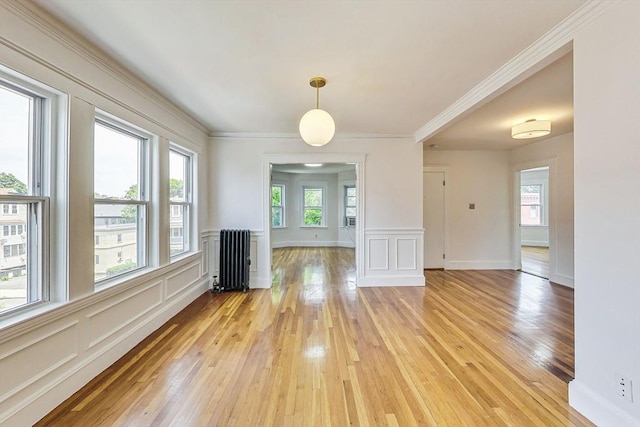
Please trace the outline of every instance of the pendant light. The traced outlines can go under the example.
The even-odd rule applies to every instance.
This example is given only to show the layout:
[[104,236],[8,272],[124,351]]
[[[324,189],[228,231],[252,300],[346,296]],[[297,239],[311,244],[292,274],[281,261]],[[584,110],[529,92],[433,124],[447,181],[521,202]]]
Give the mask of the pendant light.
[[310,81],[310,85],[316,89],[316,108],[309,111],[302,116],[299,123],[299,131],[302,138],[306,143],[312,146],[322,146],[331,141],[335,133],[335,124],[333,119],[329,113],[319,108],[319,88],[326,86],[326,79],[321,77],[313,77]]

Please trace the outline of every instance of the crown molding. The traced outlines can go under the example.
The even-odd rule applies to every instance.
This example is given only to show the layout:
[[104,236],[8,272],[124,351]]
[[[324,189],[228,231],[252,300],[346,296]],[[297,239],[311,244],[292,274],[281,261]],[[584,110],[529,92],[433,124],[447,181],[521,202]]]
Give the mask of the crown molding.
[[[302,139],[298,133],[283,133],[251,132],[213,132],[209,134],[209,138],[222,139],[262,139],[295,140],[302,141]],[[409,134],[336,134],[333,140],[352,140],[356,139],[375,140],[404,139],[408,139],[413,140],[413,135]]]
[[517,84],[566,53],[572,50],[571,44],[578,30],[590,22],[620,0],[609,1],[605,0],[590,0],[523,51],[509,61],[422,127],[415,132],[414,136],[415,142],[423,142],[430,137],[455,120]]
[[[153,104],[175,119],[197,130],[206,136],[210,132],[207,128],[188,113],[178,106],[136,74],[126,68],[110,55],[63,22],[33,2],[3,2],[2,7],[17,16],[35,30],[42,33],[97,68],[104,72],[141,98]],[[83,81],[41,57],[37,56],[3,37],[0,37],[0,42],[7,47],[24,55],[44,66],[123,108],[136,114],[162,128],[189,140],[186,136],[156,119],[150,117],[108,94],[87,82]]]

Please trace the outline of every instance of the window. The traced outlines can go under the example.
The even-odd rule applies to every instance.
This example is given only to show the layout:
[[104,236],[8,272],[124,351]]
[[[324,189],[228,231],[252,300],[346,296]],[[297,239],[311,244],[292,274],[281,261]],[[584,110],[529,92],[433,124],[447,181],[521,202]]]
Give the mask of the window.
[[356,189],[354,185],[344,185],[344,226],[351,226],[355,225],[356,211],[357,213],[356,204]]
[[94,245],[96,246],[100,244],[100,236],[96,235],[95,236],[94,241]]
[[282,184],[273,184],[271,188],[271,197],[272,203],[271,202],[272,228],[283,228],[285,225],[284,206],[285,190],[285,186]]
[[44,155],[51,147],[50,132],[53,115],[51,100],[55,95],[45,93],[25,82],[19,82],[12,77],[0,73],[0,154],[0,202],[2,206],[0,217],[4,238],[0,240],[0,289],[11,289],[11,298],[0,300],[0,315],[21,309],[39,302],[47,301],[49,293],[48,270],[48,239],[50,228],[47,220],[49,212],[49,177],[43,173],[49,169],[49,158]]
[[169,177],[170,209],[171,213],[170,224],[170,256],[176,256],[191,250],[190,244],[191,226],[192,198],[193,154],[192,154],[177,146],[171,145],[169,155],[170,164]]
[[308,226],[312,227],[319,226],[324,226],[325,222],[324,219],[324,195],[325,191],[324,186],[318,185],[303,185],[303,226]]
[[526,226],[534,226],[543,225],[543,218],[542,214],[543,202],[543,187],[540,183],[533,185],[521,185],[521,225]]
[[[94,130],[94,228],[95,236],[100,236],[94,243],[94,253],[97,259],[93,277],[97,283],[125,274],[147,265],[147,232],[149,207],[148,184],[149,156],[149,136],[139,130],[120,122],[100,115],[96,118]],[[118,262],[117,252],[123,252],[128,260],[125,264]],[[106,244],[98,245],[102,238]]]

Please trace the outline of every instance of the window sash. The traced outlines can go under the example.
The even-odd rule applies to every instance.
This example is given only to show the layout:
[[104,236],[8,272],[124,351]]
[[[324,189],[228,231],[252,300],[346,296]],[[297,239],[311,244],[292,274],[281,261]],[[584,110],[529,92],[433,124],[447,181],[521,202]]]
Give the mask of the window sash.
[[[136,267],[114,274],[95,279],[96,285],[105,285],[112,281],[146,267],[149,265],[148,252],[148,246],[149,226],[148,215],[150,208],[150,202],[130,200],[94,199],[94,205],[111,205],[136,206],[136,220],[131,224],[135,224],[136,230]],[[116,243],[127,244],[122,238],[118,239],[123,233],[113,232]],[[100,244],[95,244],[95,237],[94,240],[94,251],[100,246],[104,245],[104,239],[97,238]],[[94,222],[94,235],[97,235],[96,227]]]
[[[181,208],[180,223],[170,221],[169,235],[170,245],[170,256],[173,257],[189,252],[191,250],[190,245],[190,227],[191,207],[191,203],[184,202],[180,203],[172,202],[170,205],[170,211],[175,207]],[[182,230],[181,236],[173,236],[173,229],[181,227],[175,227],[176,225],[181,226]]]
[[48,247],[49,243],[48,236],[48,226],[49,198],[24,195],[18,195],[4,196],[0,195],[0,203],[10,203],[16,206],[25,205],[25,223],[23,229],[26,234],[23,241],[17,234],[5,247],[0,255],[6,258],[24,256],[25,260],[24,268],[26,272],[25,295],[25,303],[0,311],[1,316],[19,311],[37,304],[48,301],[50,292],[48,284]]
[[[170,216],[170,223],[168,231],[169,235],[169,254],[171,258],[177,257],[189,252],[192,250],[191,233],[192,235],[192,216],[194,212],[193,205],[193,185],[194,163],[194,154],[175,144],[171,144],[169,150],[170,156],[172,153],[183,158],[183,193],[182,198],[170,198],[169,204]],[[181,225],[182,229],[182,236],[172,236],[172,224],[176,229],[176,225]],[[180,224],[175,221],[176,218],[180,218]],[[174,215],[177,206],[178,215]],[[172,179],[170,170],[169,179]],[[168,184],[170,187],[170,180]]]
[[[272,228],[285,228],[285,218],[284,216],[285,212],[284,208],[285,202],[285,184],[272,184],[271,189],[271,205],[271,224]],[[280,192],[280,199],[279,204],[273,204],[273,192],[274,188],[278,188]]]
[[[314,184],[302,185],[302,227],[325,227],[325,208],[326,190],[324,185]],[[312,202],[307,203],[307,192],[319,192],[319,205]],[[308,220],[310,219],[314,219],[308,215],[314,212],[316,212],[319,217],[319,221],[314,223]]]

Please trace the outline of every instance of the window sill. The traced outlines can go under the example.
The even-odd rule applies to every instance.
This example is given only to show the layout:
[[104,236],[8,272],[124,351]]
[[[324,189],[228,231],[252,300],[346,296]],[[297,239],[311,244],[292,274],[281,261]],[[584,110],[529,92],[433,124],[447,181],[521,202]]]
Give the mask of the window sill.
[[271,227],[273,231],[274,230],[281,230],[289,228],[287,226],[283,226],[281,227]]
[[316,225],[318,226],[312,225],[302,225],[298,227],[301,228],[318,229],[326,229],[329,227],[325,225]]

